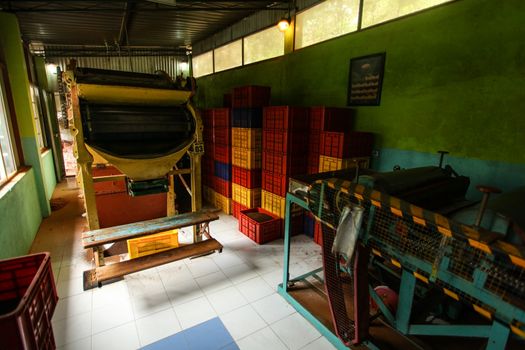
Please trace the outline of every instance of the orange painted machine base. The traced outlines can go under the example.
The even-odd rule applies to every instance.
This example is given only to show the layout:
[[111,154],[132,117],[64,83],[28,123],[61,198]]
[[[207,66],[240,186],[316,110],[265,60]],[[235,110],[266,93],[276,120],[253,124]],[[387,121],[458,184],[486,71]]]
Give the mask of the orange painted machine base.
[[[163,217],[167,215],[167,195],[164,193],[132,197],[127,194],[125,180],[113,181],[99,182],[94,184],[96,196],[96,203],[98,214],[100,228],[104,228],[141,221]],[[105,176],[122,174],[118,170],[110,166],[102,168],[93,168],[93,177]]]

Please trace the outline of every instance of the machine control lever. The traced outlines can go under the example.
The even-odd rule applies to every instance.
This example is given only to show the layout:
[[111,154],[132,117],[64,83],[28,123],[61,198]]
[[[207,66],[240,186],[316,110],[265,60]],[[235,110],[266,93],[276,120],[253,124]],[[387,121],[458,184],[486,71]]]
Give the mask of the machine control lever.
[[444,160],[444,156],[447,154],[450,154],[448,153],[450,152],[441,150],[437,152],[440,154],[439,167],[442,168],[443,160]]
[[483,185],[477,185],[476,187],[479,191],[483,193],[483,196],[479,210],[475,223],[475,226],[478,227],[480,226],[488,201],[490,194],[495,193],[497,194],[502,192],[499,188]]

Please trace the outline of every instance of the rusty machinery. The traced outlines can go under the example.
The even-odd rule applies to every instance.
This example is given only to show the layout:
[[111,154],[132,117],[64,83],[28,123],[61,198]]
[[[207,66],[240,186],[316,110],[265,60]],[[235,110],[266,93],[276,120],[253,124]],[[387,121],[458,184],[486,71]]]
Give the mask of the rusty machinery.
[[362,344],[374,349],[463,348],[488,349],[521,348],[525,345],[525,255],[523,235],[524,189],[519,189],[488,203],[488,195],[496,190],[482,185],[477,187],[485,194],[481,206],[475,207],[464,198],[470,179],[457,175],[450,166],[442,167],[427,167],[383,173],[364,171],[357,178],[354,171],[320,174],[308,179],[292,180],[287,198],[287,213],[294,204],[311,211],[322,226],[323,268],[290,279],[290,252],[289,217],[286,218],[285,255],[283,282],[278,291],[324,335],[338,348],[342,349]]
[[[125,179],[127,192],[132,196],[168,192],[165,216],[171,216],[176,214],[175,206],[174,175],[191,174],[191,200],[192,212],[201,208],[201,173],[200,160],[203,153],[202,132],[202,124],[199,114],[191,102],[191,98],[194,94],[194,81],[188,80],[184,87],[180,86],[180,81],[174,82],[164,73],[152,74],[135,73],[76,67],[73,61],[64,74],[64,81],[68,88],[68,118],[72,121],[75,138],[74,150],[78,165],[78,178],[84,197],[89,229],[94,230],[99,229],[99,223],[94,188],[94,182],[120,180]],[[123,175],[93,177],[93,164],[110,164],[119,170]],[[185,154],[189,154],[190,164],[189,169],[177,169],[176,164]],[[103,264],[103,248],[96,249],[95,259],[98,266]],[[194,228],[194,242],[200,241],[201,237],[198,230]]]

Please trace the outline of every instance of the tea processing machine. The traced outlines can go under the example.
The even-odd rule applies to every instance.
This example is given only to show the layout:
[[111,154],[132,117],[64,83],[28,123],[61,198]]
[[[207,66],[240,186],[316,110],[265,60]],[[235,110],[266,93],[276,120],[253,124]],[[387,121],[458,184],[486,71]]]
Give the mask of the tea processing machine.
[[[78,166],[77,180],[80,184],[85,202],[89,232],[85,233],[83,241],[85,248],[93,248],[97,268],[105,267],[104,258],[109,255],[106,249],[115,243],[172,229],[193,225],[193,243],[200,243],[204,234],[210,241],[201,249],[185,247],[184,257],[222,249],[221,245],[209,236],[208,222],[217,219],[216,215],[199,211],[201,207],[201,157],[204,152],[202,138],[202,123],[199,114],[190,101],[195,92],[195,82],[189,77],[183,87],[181,80],[173,81],[166,73],[146,74],[87,68],[78,68],[73,60],[64,75],[63,81],[67,84],[68,117],[72,124],[75,137],[74,150]],[[123,222],[129,226],[106,227],[104,232],[100,227],[95,195],[95,184],[113,181],[114,187],[123,186],[129,195],[137,198],[160,193],[167,193],[165,210],[148,221],[133,223],[144,219]],[[177,216],[175,204],[174,175],[190,174],[191,184],[191,208],[194,215]],[[114,276],[121,275],[155,265],[151,256],[122,266],[118,272],[112,271],[109,275]],[[119,171],[115,174],[94,176],[94,170],[101,166],[110,165]],[[187,154],[189,158],[189,168],[179,169],[176,165]],[[89,279],[100,282],[102,271],[91,271]],[[164,263],[182,255],[173,254],[168,257],[159,257],[156,263]],[[149,210],[146,205],[137,212]],[[112,205],[120,205],[120,201],[114,201]]]
[[[316,327],[339,350],[362,345],[374,349],[521,349],[525,347],[525,250],[521,222],[525,209],[523,189],[489,202],[489,194],[498,190],[484,186],[477,186],[485,195],[480,207],[464,199],[470,180],[453,172],[453,168],[440,166],[402,170],[386,173],[364,172],[357,176],[354,171],[321,174],[307,179],[291,180],[290,191],[286,196],[287,214],[295,204],[313,213],[322,228],[322,268],[290,278],[291,253],[290,218],[285,218],[285,255],[283,281],[278,292]],[[513,213],[521,213],[520,217],[512,217]]]

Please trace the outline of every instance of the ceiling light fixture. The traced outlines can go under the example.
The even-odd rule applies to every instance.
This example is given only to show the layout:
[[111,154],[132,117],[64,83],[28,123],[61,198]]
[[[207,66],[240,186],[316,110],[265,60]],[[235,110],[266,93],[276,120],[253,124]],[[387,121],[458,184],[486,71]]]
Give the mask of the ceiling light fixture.
[[291,23],[291,19],[289,15],[287,16],[289,17],[283,17],[278,23],[278,27],[281,32],[285,32],[289,27]]
[[277,25],[279,30],[282,32],[284,32],[290,27],[291,23],[292,5],[295,10],[295,0],[289,0],[288,3],[288,10],[286,16],[281,18]]

